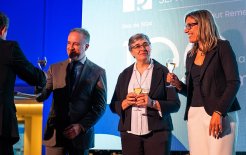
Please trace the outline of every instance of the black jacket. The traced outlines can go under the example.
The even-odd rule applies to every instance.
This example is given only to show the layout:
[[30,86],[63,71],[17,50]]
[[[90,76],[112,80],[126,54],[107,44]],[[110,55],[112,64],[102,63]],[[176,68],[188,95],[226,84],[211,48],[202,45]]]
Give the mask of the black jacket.
[[[207,53],[203,64],[201,69],[200,78],[200,89],[202,97],[203,104],[206,111],[209,115],[212,115],[214,111],[219,111],[225,116],[227,112],[235,111],[240,110],[240,106],[236,97],[238,91],[240,86],[240,80],[239,75],[238,68],[235,55],[228,41],[218,40],[217,46],[212,50]],[[184,119],[187,120],[189,108],[190,108],[191,100],[193,91],[192,87],[191,74],[191,69],[195,59],[196,55],[195,53],[191,58],[187,54],[186,63],[186,84],[182,83],[182,89],[180,93],[187,96],[187,104]]]
[[19,139],[18,127],[16,115],[16,108],[14,102],[14,90],[16,75],[29,84],[43,87],[46,81],[45,74],[40,70],[32,65],[26,58],[17,43],[13,41],[7,41],[0,39],[0,138],[6,138],[11,139],[12,143],[16,143]]
[[[180,107],[180,102],[177,94],[174,88],[167,88],[165,82],[168,71],[166,67],[154,60],[154,65],[151,84],[149,95],[150,98],[159,101],[161,109],[162,117],[160,116],[158,111],[152,108],[147,107],[148,126],[149,130],[155,131],[162,130],[166,130],[170,131],[173,130],[172,120],[170,113],[177,112]],[[131,114],[132,108],[131,106],[124,110],[122,110],[121,105],[122,102],[126,97],[128,93],[128,86],[132,75],[133,69],[134,64],[127,68],[119,75],[115,90],[110,104],[110,108],[113,113],[117,113],[120,117],[118,129],[120,131],[129,131],[131,128]]]

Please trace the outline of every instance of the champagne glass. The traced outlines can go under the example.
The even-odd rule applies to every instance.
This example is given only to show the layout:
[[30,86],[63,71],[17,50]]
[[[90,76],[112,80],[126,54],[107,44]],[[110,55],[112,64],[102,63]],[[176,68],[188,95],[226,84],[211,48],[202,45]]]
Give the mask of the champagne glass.
[[[139,86],[140,85],[135,83],[133,86],[133,92],[137,95],[141,94],[142,92],[142,88]],[[133,109],[137,110],[135,111],[140,111],[139,107],[134,107],[133,105]],[[138,98],[134,99],[137,100],[137,99]]]
[[[38,57],[37,63],[39,67],[43,72],[45,68],[47,63],[47,58],[44,56],[40,57]],[[39,86],[35,86],[34,94],[35,93],[36,94],[40,94],[42,92],[43,88]]]
[[[173,72],[176,66],[176,64],[174,60],[175,59],[167,59],[166,63],[166,67],[167,67],[170,73],[174,73]],[[173,87],[171,84],[166,87]]]
[[[138,95],[141,94],[142,90],[142,89],[138,87],[139,88],[133,88],[134,93]],[[134,110],[138,111],[141,111],[138,106],[134,108],[136,109]],[[137,98],[134,99],[137,100]]]
[[37,62],[40,69],[43,70],[45,69],[47,62],[47,58],[44,56],[40,57],[38,57],[38,61]]

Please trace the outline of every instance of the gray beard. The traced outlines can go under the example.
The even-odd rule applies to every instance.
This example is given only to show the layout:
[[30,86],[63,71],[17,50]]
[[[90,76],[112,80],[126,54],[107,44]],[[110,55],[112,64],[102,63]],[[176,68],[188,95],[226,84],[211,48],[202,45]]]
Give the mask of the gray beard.
[[69,58],[73,59],[71,60],[75,60],[81,55],[73,51],[69,54]]

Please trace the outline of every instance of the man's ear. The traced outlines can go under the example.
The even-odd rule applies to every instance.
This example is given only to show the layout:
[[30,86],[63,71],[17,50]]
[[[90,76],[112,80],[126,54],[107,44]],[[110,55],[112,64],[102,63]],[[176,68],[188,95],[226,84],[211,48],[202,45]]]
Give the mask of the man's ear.
[[0,31],[0,36],[5,37],[2,39],[5,39],[7,32],[7,27],[5,25]]
[[7,32],[7,27],[5,26],[4,25],[3,30],[4,33]]

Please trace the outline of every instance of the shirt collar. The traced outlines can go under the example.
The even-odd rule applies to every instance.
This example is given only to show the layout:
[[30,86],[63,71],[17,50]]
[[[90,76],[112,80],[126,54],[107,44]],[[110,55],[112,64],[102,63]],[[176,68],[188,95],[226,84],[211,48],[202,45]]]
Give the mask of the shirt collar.
[[[151,60],[150,58],[150,63],[148,67],[147,66],[147,70],[151,69],[154,65],[153,62],[152,58]],[[137,71],[136,64],[136,62],[135,62],[133,70],[136,71]]]
[[[75,61],[78,61],[82,63],[84,65],[87,58],[86,56],[85,56],[80,59]],[[69,57],[69,62],[71,62],[72,61]]]

